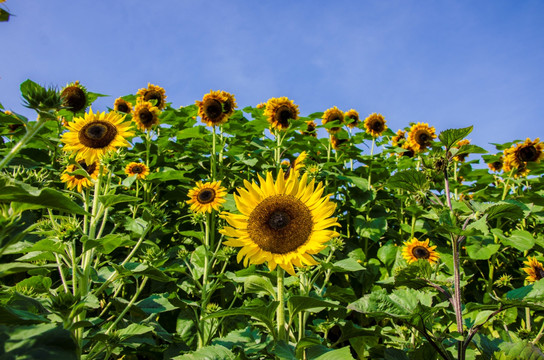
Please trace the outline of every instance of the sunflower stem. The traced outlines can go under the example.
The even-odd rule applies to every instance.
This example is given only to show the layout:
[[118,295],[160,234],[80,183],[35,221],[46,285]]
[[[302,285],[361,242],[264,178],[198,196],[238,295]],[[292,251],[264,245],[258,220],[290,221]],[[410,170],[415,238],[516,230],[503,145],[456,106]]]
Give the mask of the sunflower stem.
[[212,135],[212,151],[210,159],[211,165],[211,177],[212,181],[216,181],[216,164],[217,160],[216,147],[216,129],[215,125],[211,127],[213,128]]
[[41,129],[45,125],[46,120],[40,120],[39,116],[37,122],[29,129],[27,131],[23,137],[15,146],[11,148],[10,152],[0,161],[0,170],[2,170],[17,154]]
[[278,173],[281,165],[281,137],[279,133],[279,131],[276,127],[276,129],[274,129],[274,133],[276,141],[275,155],[275,159],[276,169]]
[[372,172],[373,158],[375,142],[375,138],[373,137],[372,141],[370,157],[369,171],[368,178],[368,190],[372,189],[371,188],[371,176]]
[[112,324],[110,326],[106,332],[105,334],[108,335],[114,328],[117,324],[124,316],[127,312],[130,309],[137,299],[145,286],[147,282],[148,278],[144,276],[142,281],[140,285],[137,289],[134,295],[131,299],[129,303],[127,305]]
[[284,270],[279,265],[277,268],[277,299],[279,303],[277,310],[277,320],[278,336],[278,340],[282,340],[287,341],[286,333],[285,328],[285,311],[284,288]]

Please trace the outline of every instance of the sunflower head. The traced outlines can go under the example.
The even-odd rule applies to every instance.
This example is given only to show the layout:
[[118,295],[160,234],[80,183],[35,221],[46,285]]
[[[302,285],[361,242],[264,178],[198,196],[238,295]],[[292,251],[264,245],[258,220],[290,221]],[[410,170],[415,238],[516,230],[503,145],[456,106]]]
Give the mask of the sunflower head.
[[130,162],[125,168],[125,173],[129,176],[137,175],[137,179],[141,180],[146,178],[145,177],[150,174],[149,168],[145,164],[136,162]]
[[290,124],[290,120],[296,120],[299,114],[298,105],[294,104],[293,100],[290,100],[286,97],[281,97],[279,98],[271,98],[268,100],[264,114],[267,118],[267,120],[271,125],[271,127],[280,130],[286,130]]
[[399,129],[396,134],[396,135],[392,137],[392,145],[395,146],[402,146],[406,140],[406,133],[404,130],[400,129]]
[[330,135],[330,139],[331,145],[334,150],[338,150],[342,148],[342,146],[346,144],[348,141],[348,139],[340,139],[334,135]]
[[148,101],[138,101],[134,109],[133,115],[133,119],[137,126],[141,131],[148,131],[155,125],[159,124],[159,119],[160,111],[158,107],[154,106]]
[[[470,143],[470,140],[465,139],[461,140],[453,147],[458,149],[462,146],[471,144]],[[466,158],[469,155],[466,153],[463,154],[454,156],[454,160],[460,162],[464,162]]]
[[[333,108],[327,109],[324,113],[322,117],[322,124],[324,125],[330,122],[337,121],[342,125],[344,122],[344,113],[335,106]],[[338,133],[341,129],[341,126],[337,126],[339,127],[335,127],[327,128],[327,130],[330,134],[334,134]]]
[[541,143],[537,137],[533,142],[528,137],[524,142],[513,145],[511,148],[504,150],[504,158],[503,169],[505,172],[509,172],[516,168],[515,177],[526,176],[530,171],[527,167],[528,162],[540,162],[544,157],[544,143]]
[[163,110],[166,105],[166,100],[167,96],[165,94],[165,89],[159,86],[148,83],[148,87],[139,89],[137,93],[138,99],[136,100],[140,101],[147,102],[145,101],[155,100],[155,105],[159,110]]
[[61,176],[61,181],[66,183],[70,190],[77,186],[77,192],[81,192],[83,188],[88,188],[93,186],[92,182],[88,177],[81,175],[73,175],[69,174],[72,173],[79,169],[80,167],[87,172],[88,176],[92,179],[97,179],[99,172],[99,166],[98,162],[94,162],[88,166],[84,161],[78,161],[79,167],[73,164],[68,166],[65,170]]
[[229,239],[224,244],[234,247],[241,247],[237,257],[239,262],[244,258],[244,265],[268,263],[269,269],[274,270],[278,265],[290,274],[295,276],[294,265],[299,267],[318,264],[312,256],[325,248],[328,241],[339,234],[327,228],[339,225],[333,215],[336,205],[326,196],[322,197],[324,189],[321,183],[316,186],[313,180],[308,183],[307,172],[299,180],[299,173],[294,170],[286,180],[281,168],[275,181],[271,172],[267,173],[266,180],[259,176],[259,184],[244,181],[245,188],[238,188],[239,195],[233,196],[240,214],[224,213],[220,215],[230,225],[219,231]]
[[210,183],[203,183],[198,181],[193,189],[189,190],[188,195],[190,199],[186,201],[190,206],[191,210],[197,213],[210,213],[214,210],[218,211],[222,204],[226,201],[225,197],[227,193],[226,189],[221,186],[221,181],[212,182]]
[[431,264],[435,263],[439,258],[439,253],[434,250],[437,246],[429,246],[429,239],[420,242],[417,238],[413,238],[409,241],[405,241],[402,251],[402,255],[409,264],[418,260],[421,259],[427,260]]
[[351,109],[345,113],[345,121],[348,127],[350,128],[354,128],[358,126],[360,122],[359,114],[356,110],[352,109]]
[[229,117],[234,111],[236,104],[234,96],[224,91],[215,91],[211,90],[208,94],[204,95],[203,100],[195,102],[199,109],[198,114],[201,118],[203,122],[210,126],[217,126],[227,122]]
[[124,99],[120,97],[115,100],[114,105],[114,110],[120,112],[127,114],[129,114],[132,112],[133,108],[132,104]]
[[529,275],[525,279],[529,282],[534,282],[544,278],[544,268],[542,264],[534,257],[529,257],[526,259],[528,260],[523,263],[528,266],[522,269]]
[[367,117],[364,121],[364,125],[366,132],[370,134],[374,137],[378,137],[387,129],[386,122],[385,118],[381,114],[373,113]]
[[97,112],[93,114],[92,109],[82,117],[77,117],[65,127],[69,130],[62,135],[61,140],[64,144],[63,150],[69,152],[75,153],[76,157],[76,161],[84,160],[88,166],[99,160],[107,153],[114,150],[118,147],[127,147],[131,144],[125,139],[134,135],[129,122],[124,122],[125,117],[116,112],[104,113]]
[[503,166],[503,157],[502,155],[499,159],[494,161],[490,163],[488,163],[488,166],[490,170],[495,172],[499,172],[502,170]]
[[316,130],[317,124],[312,120],[308,120],[310,121],[306,121],[306,130],[301,131],[302,135],[317,137],[317,133]]
[[78,80],[74,83],[71,83],[62,89],[61,94],[62,101],[62,105],[72,112],[75,113],[79,112],[85,109],[89,106],[89,99],[85,87],[80,84]]
[[409,145],[415,152],[419,152],[423,151],[432,144],[434,138],[436,138],[435,129],[434,127],[429,127],[427,123],[418,123],[412,126],[409,132],[407,141]]

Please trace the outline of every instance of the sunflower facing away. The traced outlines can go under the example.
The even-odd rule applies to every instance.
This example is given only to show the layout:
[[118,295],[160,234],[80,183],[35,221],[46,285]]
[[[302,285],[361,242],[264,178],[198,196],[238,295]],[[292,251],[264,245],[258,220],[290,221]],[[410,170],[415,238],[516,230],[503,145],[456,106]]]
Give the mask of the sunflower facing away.
[[366,132],[370,134],[374,137],[379,137],[387,129],[386,122],[385,118],[381,114],[373,113],[364,120],[364,124]]
[[[77,192],[81,192],[83,188],[88,188],[93,186],[93,182],[86,177],[82,175],[69,175],[79,169],[78,165],[73,164],[68,166],[61,176],[61,181],[66,183],[70,190],[77,186]],[[94,162],[90,165],[88,167],[84,161],[78,161],[80,167],[86,171],[90,178],[97,179],[99,172],[99,166],[98,162]]]
[[146,178],[145,177],[150,174],[149,168],[145,164],[136,162],[130,162],[125,168],[125,173],[129,176],[137,175],[137,179],[141,180]]
[[285,180],[283,171],[280,169],[275,182],[271,172],[266,173],[266,180],[259,176],[259,184],[244,181],[245,188],[238,188],[239,195],[233,195],[240,214],[222,212],[220,216],[230,224],[219,231],[229,239],[223,244],[234,247],[241,247],[237,257],[238,263],[244,258],[244,265],[268,263],[269,270],[274,270],[278,265],[290,274],[295,275],[293,264],[298,267],[318,264],[312,256],[323,250],[330,239],[338,236],[338,232],[328,229],[333,226],[340,226],[332,216],[337,205],[330,201],[328,196],[322,196],[324,189],[321,182],[316,187],[314,179],[309,182],[307,172],[299,180],[299,173],[294,171]]
[[72,112],[75,113],[79,112],[85,109],[90,105],[89,101],[85,87],[80,84],[78,80],[74,83],[70,83],[61,91],[62,105]]
[[503,166],[503,158],[502,156],[497,160],[493,162],[487,164],[490,170],[495,172],[499,172],[502,170]]
[[322,124],[324,125],[330,122],[337,121],[340,123],[340,126],[335,127],[327,128],[327,130],[330,134],[334,134],[339,132],[341,130],[341,126],[344,122],[344,113],[335,106],[333,108],[327,109],[324,113],[322,117]]
[[121,98],[117,98],[114,103],[114,110],[128,114],[130,114],[132,112],[133,108],[132,104],[129,102],[120,97]]
[[434,127],[429,127],[427,123],[419,123],[412,125],[409,132],[407,142],[410,148],[416,152],[420,152],[423,151],[432,144],[434,138],[436,138],[435,129]]
[[233,113],[236,106],[234,96],[224,91],[219,90],[215,91],[211,90],[208,94],[204,95],[203,100],[195,102],[199,109],[198,114],[201,118],[202,122],[207,124],[209,126],[215,126],[220,125],[228,121],[229,116]]
[[504,158],[503,169],[505,172],[509,172],[513,169],[517,169],[516,176],[525,176],[529,173],[529,169],[526,168],[528,162],[540,162],[540,160],[544,159],[544,143],[541,143],[537,137],[533,142],[528,137],[524,142],[513,145],[511,148],[504,150]]
[[[453,147],[459,149],[461,146],[470,144],[470,140],[466,139],[465,139],[458,141],[458,143]],[[466,158],[468,155],[468,153],[464,153],[464,154],[454,156],[454,160],[460,162],[464,162]]]
[[396,134],[396,135],[392,137],[392,145],[401,147],[406,140],[406,133],[404,130],[400,129],[399,129]]
[[129,122],[123,122],[126,117],[116,112],[104,113],[99,112],[93,113],[92,109],[82,117],[77,117],[67,125],[68,131],[62,135],[61,140],[65,145],[62,150],[69,152],[74,152],[76,156],[76,161],[83,160],[88,166],[101,159],[106,153],[122,146],[127,147],[131,144],[125,139],[134,135]]
[[334,150],[339,150],[344,145],[348,142],[348,139],[340,139],[334,135],[331,135],[330,138],[331,145]]
[[165,94],[165,89],[159,86],[148,83],[148,87],[146,88],[139,89],[137,93],[138,101],[147,101],[154,100],[156,101],[155,105],[159,110],[163,110],[166,105],[166,100],[167,96]]
[[402,250],[402,255],[409,264],[418,260],[419,259],[423,259],[427,260],[431,264],[435,263],[439,258],[439,253],[434,250],[437,246],[429,246],[429,239],[424,241],[420,241],[416,238],[412,238],[410,241],[406,241]]
[[522,269],[529,275],[525,278],[529,282],[534,282],[544,278],[544,268],[542,264],[538,261],[537,261],[535,257],[528,257],[528,260],[523,263],[528,266],[527,267]]
[[354,128],[358,126],[360,122],[359,114],[356,110],[352,109],[351,109],[345,113],[345,121],[348,127],[350,128]]
[[186,201],[192,211],[199,213],[212,212],[212,209],[218,211],[219,209],[226,200],[224,197],[226,196],[227,192],[225,188],[221,186],[221,181],[219,181],[208,183],[203,183],[198,181],[193,189],[189,190],[188,196],[191,200]]
[[139,130],[144,131],[149,130],[155,125],[159,124],[159,119],[160,111],[158,107],[154,106],[148,101],[138,101],[134,109],[133,118],[134,122],[136,123]]
[[286,97],[282,97],[278,98],[271,98],[268,100],[264,114],[267,118],[267,120],[271,125],[271,127],[280,130],[284,130],[288,128],[290,124],[290,120],[296,120],[299,114],[298,105],[294,104],[293,100],[290,100]]
[[306,121],[306,126],[307,124],[306,130],[301,131],[302,134],[308,136],[317,137],[316,129],[317,125],[314,120],[308,120],[310,121]]

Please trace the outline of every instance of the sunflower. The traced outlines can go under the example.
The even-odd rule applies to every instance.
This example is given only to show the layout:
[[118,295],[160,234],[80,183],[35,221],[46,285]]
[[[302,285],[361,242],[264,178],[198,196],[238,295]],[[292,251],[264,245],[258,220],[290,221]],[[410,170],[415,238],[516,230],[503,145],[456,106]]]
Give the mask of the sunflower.
[[439,253],[433,250],[437,247],[435,246],[429,246],[429,239],[424,241],[420,241],[416,238],[412,238],[410,241],[406,241],[402,250],[402,255],[406,260],[409,264],[418,260],[419,259],[424,259],[428,261],[432,264],[436,262],[439,258]]
[[345,123],[346,121],[348,127],[350,128],[354,128],[358,126],[360,122],[359,114],[356,110],[352,109],[351,109],[345,113]]
[[131,130],[129,122],[123,122],[126,117],[115,112],[107,113],[109,114],[97,112],[93,114],[92,109],[82,117],[77,117],[67,125],[68,131],[62,135],[61,140],[65,145],[63,148],[64,151],[76,153],[76,161],[83,160],[88,166],[101,158],[108,152],[122,146],[128,147],[130,144],[125,137],[133,136],[134,132]]
[[306,121],[306,126],[307,124],[306,130],[301,131],[302,135],[317,137],[316,129],[317,125],[313,120],[308,120],[310,121]]
[[364,120],[364,124],[366,132],[370,134],[374,137],[378,137],[387,129],[386,122],[385,118],[381,114],[373,113]]
[[537,261],[535,257],[528,257],[528,260],[523,263],[529,267],[523,268],[523,270],[529,275],[525,278],[529,282],[534,282],[544,278],[544,268],[542,264],[538,261]]
[[191,205],[190,209],[198,213],[212,212],[212,209],[218,210],[226,200],[224,197],[226,196],[227,192],[225,188],[221,186],[221,181],[219,181],[208,183],[203,183],[198,181],[193,189],[189,190],[188,195],[190,199],[186,203]]
[[78,80],[74,83],[70,83],[66,86],[65,86],[61,92],[62,105],[72,112],[75,113],[79,112],[85,109],[90,105],[88,96],[85,87],[80,84]]
[[524,176],[529,173],[529,169],[526,168],[528,162],[540,162],[540,160],[544,159],[544,144],[540,142],[538,137],[532,142],[528,137],[524,143],[519,143],[504,151],[504,158],[503,169],[505,172],[509,172],[513,169],[517,169],[516,176]]
[[402,146],[403,144],[406,140],[406,133],[404,130],[400,129],[399,129],[396,134],[396,135],[392,137],[392,145],[395,146]]
[[331,135],[330,138],[331,145],[334,150],[338,150],[349,140],[347,139],[340,139],[335,136],[336,135]]
[[198,114],[201,118],[203,122],[210,126],[216,126],[225,123],[233,112],[236,105],[234,98],[232,95],[224,91],[215,91],[211,90],[208,94],[204,95],[203,100],[195,102],[199,109]]
[[296,120],[299,114],[298,105],[294,104],[293,100],[290,100],[286,97],[282,97],[278,98],[271,98],[268,100],[264,114],[271,125],[271,127],[280,130],[284,130],[288,128],[290,124],[290,120]]
[[167,96],[165,94],[165,89],[159,86],[148,83],[148,87],[146,88],[139,89],[137,93],[138,97],[137,101],[147,101],[154,100],[156,101],[155,105],[159,110],[163,110],[166,105],[166,100]]
[[138,101],[135,107],[133,115],[133,119],[139,129],[142,131],[150,130],[153,125],[157,125],[159,123],[159,119],[160,111],[158,107],[154,106],[148,101]]
[[[470,143],[470,140],[464,139],[459,141],[458,142],[458,143],[453,147],[458,149],[462,146],[471,144]],[[454,160],[460,162],[464,162],[466,158],[469,155],[466,153],[463,154],[454,156]]]
[[434,138],[436,138],[435,129],[434,127],[429,127],[427,123],[419,123],[412,125],[409,132],[407,141],[411,149],[412,149],[416,152],[424,151],[426,148],[432,144]]
[[114,110],[128,114],[132,113],[133,108],[132,104],[124,99],[120,97],[115,100],[114,105]]
[[[322,117],[322,124],[324,125],[330,122],[337,121],[341,124],[345,123],[344,122],[344,113],[335,106],[333,108],[327,109],[324,113]],[[339,127],[335,127],[327,128],[327,130],[330,134],[334,134],[339,132],[341,129],[340,125]]]
[[[81,192],[84,187],[88,188],[94,185],[91,180],[85,176],[81,175],[73,175],[69,174],[72,173],[79,169],[78,165],[73,164],[68,166],[61,176],[61,181],[67,183],[67,185],[70,190],[77,186],[78,192]],[[84,161],[79,161],[78,163],[81,168],[86,171],[91,179],[97,179],[99,172],[99,166],[98,162],[94,162],[88,166],[86,164]]]
[[490,170],[495,172],[499,172],[502,170],[503,166],[503,158],[502,156],[497,160],[493,162],[487,164]]
[[141,180],[146,178],[145,177],[150,174],[149,167],[142,163],[132,162],[125,167],[125,173],[129,176],[137,175],[137,179]]
[[237,257],[239,263],[244,257],[244,265],[267,263],[271,271],[278,265],[290,274],[295,275],[293,265],[300,267],[318,264],[312,256],[320,252],[326,247],[325,243],[340,234],[327,228],[339,225],[335,218],[331,217],[336,207],[335,203],[331,202],[328,196],[322,196],[324,189],[321,182],[316,187],[313,180],[308,183],[307,172],[299,180],[299,173],[293,170],[286,181],[281,168],[275,182],[271,172],[267,173],[266,180],[259,176],[259,185],[244,180],[245,188],[238,188],[239,195],[234,196],[237,207],[241,214],[221,213],[220,217],[224,218],[230,225],[219,231],[229,239],[223,244],[234,247],[241,247]]

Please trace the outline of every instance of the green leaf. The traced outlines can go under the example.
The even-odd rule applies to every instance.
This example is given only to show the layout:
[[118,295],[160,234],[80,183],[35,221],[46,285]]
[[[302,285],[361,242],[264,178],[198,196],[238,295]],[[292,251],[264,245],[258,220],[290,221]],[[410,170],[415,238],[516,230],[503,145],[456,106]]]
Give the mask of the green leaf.
[[194,126],[182,130],[177,133],[176,137],[178,141],[182,139],[187,139],[202,138],[208,134],[209,134],[209,131],[207,131],[205,126]]
[[473,129],[473,126],[468,126],[470,127],[455,129],[448,129],[443,131],[439,134],[439,138],[441,142],[446,148],[448,150],[471,133]]
[[471,236],[473,237],[469,237],[470,242],[466,246],[467,253],[470,258],[474,260],[487,260],[500,249],[501,245],[494,243],[493,238],[489,237]]
[[368,188],[368,180],[360,177],[340,175],[336,177],[340,180],[342,180],[347,181],[353,184],[360,189],[365,190],[369,189]]
[[262,276],[254,275],[250,275],[244,282],[244,287],[245,293],[252,293],[262,295],[268,295],[275,300],[276,292],[269,278]]
[[10,15],[11,14],[3,9],[0,9],[0,22],[5,22],[9,21]]
[[504,342],[498,345],[499,347],[506,356],[505,360],[540,360],[544,359],[544,355],[538,347],[527,341],[521,341],[513,343],[509,342]]
[[27,263],[12,262],[14,263],[8,263],[0,264],[0,277],[2,277],[20,272],[23,272],[36,269],[47,268],[55,268],[57,264],[48,264],[38,265]]
[[383,288],[382,290],[373,292],[364,296],[358,300],[348,305],[348,309],[367,314],[370,316],[377,316],[390,317],[404,319],[408,319],[419,314],[417,310],[421,304],[429,308],[432,304],[432,294],[425,292],[412,289],[395,289],[392,294],[387,294]]
[[492,233],[498,236],[502,243],[507,246],[510,246],[520,251],[527,251],[531,249],[535,244],[535,240],[533,236],[529,232],[522,230],[517,230],[513,231],[510,237],[506,237],[499,229],[492,229]]
[[353,356],[351,354],[349,345],[340,349],[330,351],[320,356],[313,359],[314,360],[354,360]]
[[129,235],[123,234],[109,234],[97,240],[89,240],[85,241],[84,249],[89,250],[93,248],[97,248],[101,254],[109,254],[119,247],[131,246],[137,243],[130,239]]
[[140,201],[141,200],[137,197],[133,197],[133,196],[118,194],[120,195],[105,195],[99,196],[99,200],[104,206],[105,208],[110,207],[116,204],[128,202]]
[[148,314],[155,314],[170,311],[178,308],[172,304],[168,299],[170,293],[163,293],[161,294],[154,294],[145,299],[142,300],[136,303],[136,306]]
[[185,181],[189,180],[184,176],[186,172],[184,171],[175,170],[173,169],[167,168],[159,172],[154,172],[147,176],[146,179],[148,181],[170,181],[174,180],[179,181]]
[[282,341],[277,342],[273,350],[274,355],[276,356],[278,360],[297,360],[295,349],[292,345],[289,344],[282,340]]
[[403,171],[400,171],[394,174],[387,182],[386,186],[395,189],[402,189],[410,192],[425,191],[428,189],[428,185],[426,177],[424,173],[416,170],[407,170]]
[[271,301],[267,306],[250,307],[234,309],[220,311],[207,315],[204,319],[213,318],[217,318],[229,316],[234,316],[238,315],[249,316],[253,318],[258,320],[264,324],[273,335],[276,331],[274,322],[275,318],[275,312],[279,302],[275,301]]
[[153,329],[153,327],[145,325],[133,323],[124,328],[120,329],[116,331],[116,335],[118,335],[121,339],[123,341],[133,336],[137,336],[145,334],[151,332]]
[[253,329],[250,325],[244,329],[232,331],[222,338],[213,340],[213,345],[219,345],[224,346],[229,349],[233,349],[236,347],[242,349],[245,355],[256,354],[264,349],[267,345],[267,341],[261,341],[261,336],[260,331]]
[[319,299],[307,296],[291,296],[287,302],[290,318],[293,319],[299,312],[304,311],[312,313],[317,313],[327,308],[338,308],[343,307],[339,303],[326,301]]
[[387,221],[385,217],[380,217],[373,220],[369,222],[365,220],[363,216],[357,216],[355,220],[355,225],[356,231],[358,235],[364,238],[369,238],[375,242],[379,241],[382,235],[384,235],[387,229]]
[[340,272],[349,272],[360,271],[365,269],[358,261],[352,258],[347,258],[334,262],[331,267],[331,268],[335,272],[339,273]]
[[523,217],[523,210],[518,206],[510,203],[502,202],[489,207],[485,212],[488,220],[504,218],[512,220],[516,220]]

